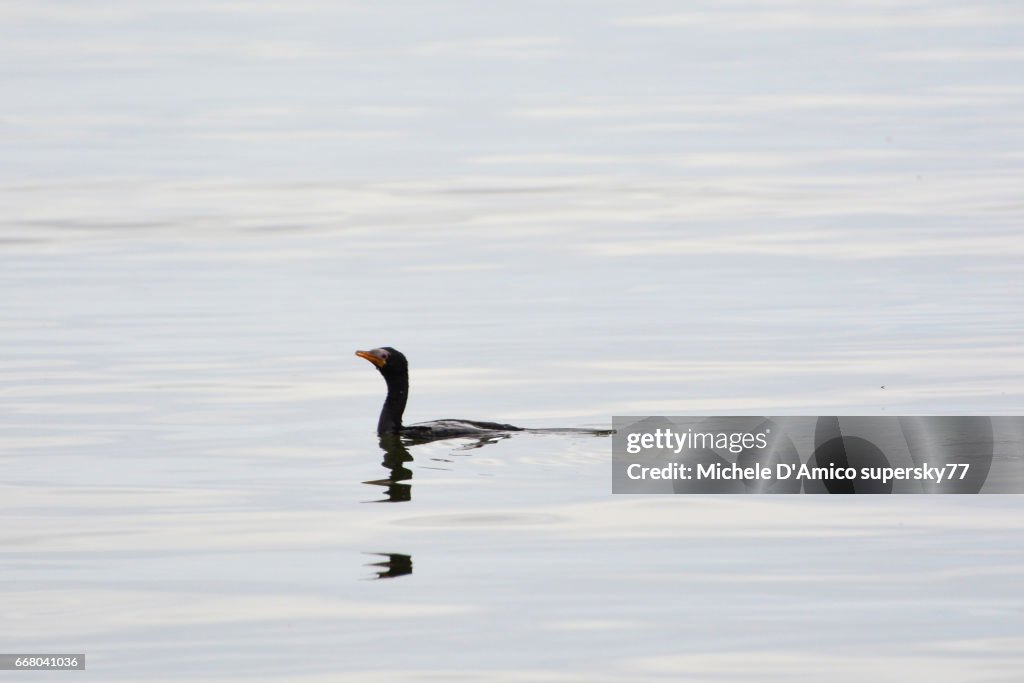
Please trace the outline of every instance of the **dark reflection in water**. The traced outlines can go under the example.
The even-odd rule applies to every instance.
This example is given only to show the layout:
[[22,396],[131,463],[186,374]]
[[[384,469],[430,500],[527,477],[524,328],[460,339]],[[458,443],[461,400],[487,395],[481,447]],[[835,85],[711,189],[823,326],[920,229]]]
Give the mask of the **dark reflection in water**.
[[385,498],[373,502],[402,502],[411,500],[411,484],[403,483],[413,478],[413,472],[404,465],[414,459],[398,435],[386,435],[380,437],[379,444],[384,453],[382,465],[389,473],[386,479],[370,480],[363,483],[385,487]]
[[[383,479],[365,481],[363,483],[385,488],[385,497],[374,502],[405,502],[411,500],[412,485],[408,481],[412,479],[413,473],[405,464],[413,461],[413,457],[407,447],[424,444],[439,440],[439,438],[420,438],[402,437],[395,435],[380,436],[379,445],[384,453],[382,465],[388,472],[388,476]],[[468,443],[462,444],[452,450],[470,450],[493,444],[510,437],[509,434],[496,433],[472,438]]]
[[368,564],[367,566],[380,568],[373,579],[381,579],[394,578],[412,573],[413,569],[411,556],[399,553],[366,553],[371,555],[375,555],[386,559]]

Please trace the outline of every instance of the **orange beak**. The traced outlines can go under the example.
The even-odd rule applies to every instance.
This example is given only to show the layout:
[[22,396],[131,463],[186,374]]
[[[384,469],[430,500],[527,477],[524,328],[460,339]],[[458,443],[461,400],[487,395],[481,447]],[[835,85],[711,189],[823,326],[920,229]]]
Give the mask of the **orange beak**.
[[378,368],[382,368],[386,363],[386,359],[377,355],[372,352],[368,351],[356,350],[355,355],[371,362]]

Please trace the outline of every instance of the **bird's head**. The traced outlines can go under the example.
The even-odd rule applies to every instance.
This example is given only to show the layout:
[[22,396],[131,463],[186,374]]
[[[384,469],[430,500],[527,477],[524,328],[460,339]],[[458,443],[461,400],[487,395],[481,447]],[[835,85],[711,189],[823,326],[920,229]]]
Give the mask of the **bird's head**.
[[365,359],[374,365],[387,380],[390,377],[407,373],[408,369],[407,361],[405,357],[402,353],[391,347],[382,347],[364,351],[360,350],[355,352],[355,355]]

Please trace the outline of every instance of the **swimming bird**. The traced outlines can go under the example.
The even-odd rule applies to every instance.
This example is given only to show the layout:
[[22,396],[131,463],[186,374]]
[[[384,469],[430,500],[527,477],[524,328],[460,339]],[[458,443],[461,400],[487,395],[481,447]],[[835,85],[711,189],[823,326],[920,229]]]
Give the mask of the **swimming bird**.
[[377,430],[378,436],[398,435],[418,443],[458,437],[475,437],[481,440],[479,446],[507,436],[512,432],[563,434],[583,434],[597,436],[613,435],[614,430],[598,430],[578,428],[525,428],[503,423],[460,419],[446,419],[403,426],[402,419],[407,403],[409,387],[408,364],[405,355],[391,347],[380,347],[367,351],[355,351],[356,355],[372,363],[384,377],[387,387],[387,395],[378,420]]
[[402,420],[408,398],[409,384],[407,359],[402,353],[391,347],[381,347],[366,351],[355,351],[356,355],[369,361],[376,367],[384,378],[387,386],[387,395],[378,421],[377,430],[378,435],[396,434],[426,441],[464,436],[484,436],[488,434],[519,431],[525,430],[513,425],[500,423],[459,419],[446,419],[410,425],[403,425]]

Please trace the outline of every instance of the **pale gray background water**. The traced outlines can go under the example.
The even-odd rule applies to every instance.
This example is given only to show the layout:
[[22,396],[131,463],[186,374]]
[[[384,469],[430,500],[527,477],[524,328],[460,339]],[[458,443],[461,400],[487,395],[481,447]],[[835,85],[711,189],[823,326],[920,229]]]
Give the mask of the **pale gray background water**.
[[[411,502],[383,504],[381,455],[373,431],[384,383],[353,350],[388,343],[409,354],[414,379],[408,418],[472,417],[539,426],[605,426],[613,414],[1020,414],[1022,407],[1024,9],[1019,2],[657,2],[342,3],[338,2],[8,2],[0,5],[0,465],[0,639],[4,651],[88,652],[86,673],[4,675],[4,680],[209,681],[470,680],[1019,680],[1024,666],[1020,498],[1006,497],[865,499],[611,497],[608,439],[523,435],[478,450],[440,443],[413,448]],[[370,552],[412,555],[413,574],[378,581]]]

